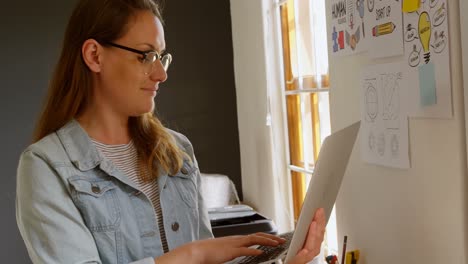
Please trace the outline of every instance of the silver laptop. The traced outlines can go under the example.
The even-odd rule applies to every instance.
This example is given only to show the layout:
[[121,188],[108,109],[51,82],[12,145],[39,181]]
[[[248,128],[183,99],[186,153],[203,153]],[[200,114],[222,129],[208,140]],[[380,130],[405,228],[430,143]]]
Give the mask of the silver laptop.
[[350,126],[336,132],[326,138],[319,154],[319,158],[316,164],[301,211],[295,232],[279,235],[285,238],[288,242],[276,247],[256,246],[265,252],[261,255],[253,256],[239,257],[227,263],[263,263],[267,264],[282,263],[286,263],[294,257],[303,246],[309,226],[312,221],[314,213],[318,208],[324,208],[327,223],[329,218],[339,190],[360,126],[360,121]]

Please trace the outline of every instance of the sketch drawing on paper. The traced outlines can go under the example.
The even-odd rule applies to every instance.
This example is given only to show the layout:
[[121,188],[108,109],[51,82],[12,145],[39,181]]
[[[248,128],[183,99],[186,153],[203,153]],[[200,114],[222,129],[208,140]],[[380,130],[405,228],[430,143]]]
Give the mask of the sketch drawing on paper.
[[[400,89],[400,82],[402,78],[401,72],[397,73],[393,73],[385,74],[380,75],[380,80],[382,85],[383,97],[383,106],[384,106],[382,115],[383,120],[390,120],[390,121],[399,119],[400,113],[400,104],[399,100],[400,96],[399,97]],[[391,126],[391,128],[398,128],[398,122],[392,122]]]
[[445,3],[438,8],[434,14],[433,19],[433,20],[432,24],[436,27],[440,26],[441,25],[445,22],[446,16],[446,10]]
[[439,32],[435,31],[434,34],[434,41],[432,45],[431,46],[434,50],[435,53],[441,53],[445,50],[446,44],[446,36],[445,31],[441,31]]
[[375,141],[375,137],[372,131],[370,131],[368,141],[368,145],[370,150],[373,151],[374,151],[376,143]]
[[361,87],[361,128],[363,132],[361,143],[362,158],[369,163],[392,167],[403,168],[409,168],[408,139],[407,100],[407,78],[404,69],[406,69],[406,62],[376,65],[370,65],[362,72]]
[[410,54],[409,58],[408,59],[408,64],[412,67],[417,67],[420,63],[420,49],[418,50],[416,46],[417,45],[413,45],[413,50]]
[[367,4],[368,10],[371,14],[372,13],[374,9],[374,0],[367,0]]
[[385,141],[385,137],[384,133],[380,133],[377,140],[377,151],[380,156],[384,156],[385,152],[385,146],[386,148]]
[[398,136],[395,134],[392,135],[391,144],[391,149],[392,157],[394,158],[398,158],[399,154],[399,143]]
[[406,30],[404,38],[406,42],[410,42],[414,40],[414,39],[418,39],[418,35],[419,35],[417,30],[416,29],[412,24],[408,24],[406,27]]
[[368,81],[365,85],[367,88],[365,96],[366,104],[367,120],[371,122],[374,122],[378,114],[378,94],[376,89],[372,83]]

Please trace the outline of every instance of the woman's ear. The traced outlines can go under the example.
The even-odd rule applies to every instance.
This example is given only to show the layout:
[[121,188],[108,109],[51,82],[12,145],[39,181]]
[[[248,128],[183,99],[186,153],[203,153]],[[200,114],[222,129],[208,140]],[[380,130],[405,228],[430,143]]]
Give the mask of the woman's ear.
[[96,40],[92,39],[88,39],[83,43],[82,48],[82,56],[84,61],[88,67],[91,71],[97,73],[101,72],[102,64],[102,47]]

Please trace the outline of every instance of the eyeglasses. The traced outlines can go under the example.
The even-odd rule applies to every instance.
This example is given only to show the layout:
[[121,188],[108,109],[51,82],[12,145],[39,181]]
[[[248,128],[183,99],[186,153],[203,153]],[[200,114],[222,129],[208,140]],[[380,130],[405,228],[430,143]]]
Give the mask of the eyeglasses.
[[152,73],[154,67],[154,63],[158,60],[160,61],[165,71],[167,72],[168,68],[170,65],[172,61],[172,55],[168,53],[161,55],[158,52],[154,51],[142,51],[110,42],[106,42],[108,45],[125,50],[142,55],[143,57],[139,58],[144,67],[144,75],[148,75]]

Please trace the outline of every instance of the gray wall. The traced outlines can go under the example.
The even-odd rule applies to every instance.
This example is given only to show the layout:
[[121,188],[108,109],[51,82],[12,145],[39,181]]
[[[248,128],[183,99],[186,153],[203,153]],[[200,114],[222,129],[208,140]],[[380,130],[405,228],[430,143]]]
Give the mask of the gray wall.
[[196,156],[202,172],[221,173],[229,175],[234,182],[242,199],[241,186],[240,157],[233,61],[232,37],[229,0],[188,1],[184,0],[167,0],[163,13],[166,30],[166,43],[168,52],[174,55],[174,60],[168,73],[169,77],[166,83],[162,85],[161,94],[157,96],[156,105],[159,116],[172,128],[183,133],[188,136],[195,148]]
[[[162,92],[156,99],[157,111],[165,123],[170,127],[187,135],[194,145],[200,167],[203,172],[216,172],[230,175],[240,189],[240,164],[234,81],[233,73],[231,31],[228,1],[193,1],[171,0],[166,3],[164,15],[166,20],[167,48],[175,57],[169,73],[170,78],[162,87]],[[2,213],[0,220],[0,259],[6,263],[30,263],[22,240],[16,227],[14,203],[15,199],[15,180],[18,158],[23,149],[30,144],[32,129],[42,104],[50,74],[58,56],[62,38],[67,19],[76,1],[56,1],[52,0],[38,1],[4,1],[0,10],[0,26],[1,42],[0,55],[2,62],[0,73],[2,95],[0,99],[0,119],[2,126],[0,165],[2,169],[3,182],[0,186],[0,206]]]

